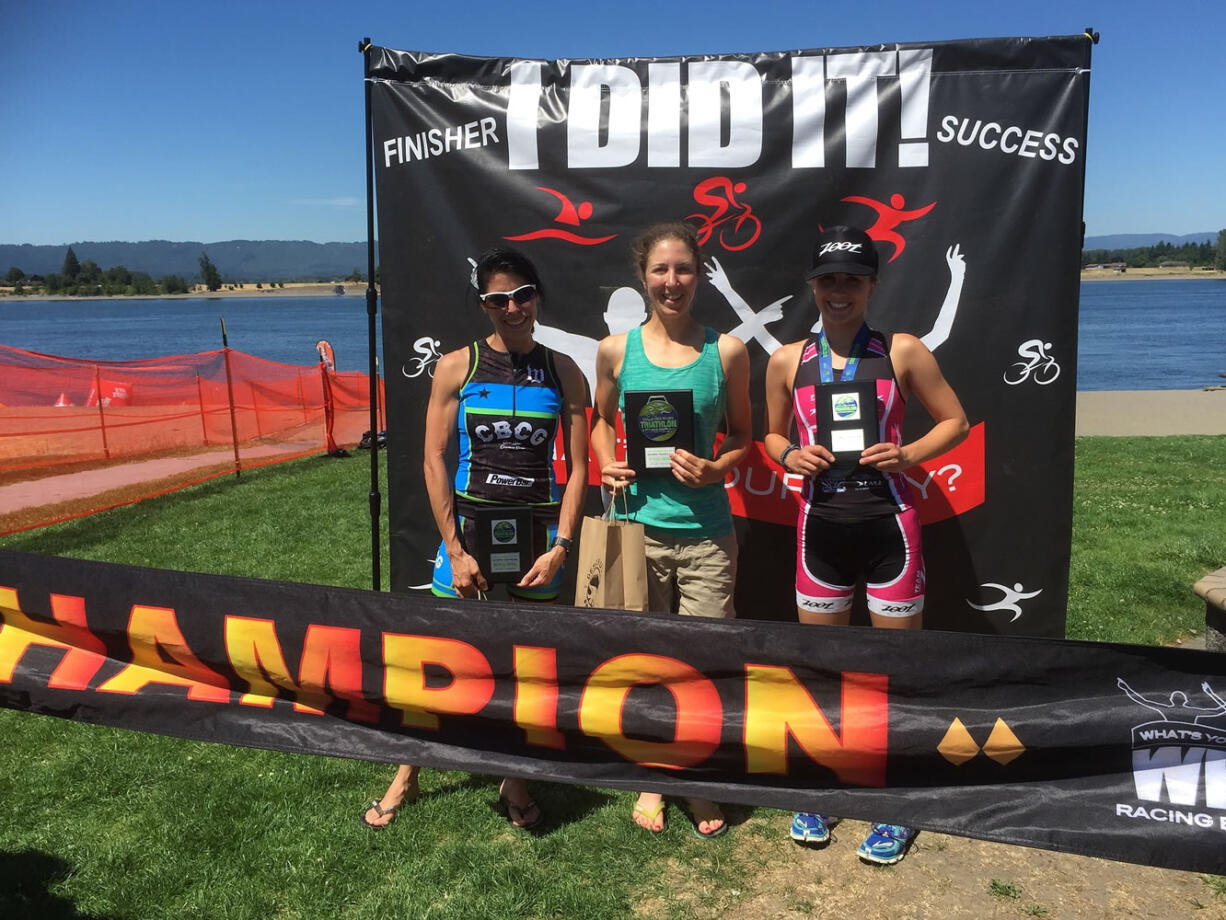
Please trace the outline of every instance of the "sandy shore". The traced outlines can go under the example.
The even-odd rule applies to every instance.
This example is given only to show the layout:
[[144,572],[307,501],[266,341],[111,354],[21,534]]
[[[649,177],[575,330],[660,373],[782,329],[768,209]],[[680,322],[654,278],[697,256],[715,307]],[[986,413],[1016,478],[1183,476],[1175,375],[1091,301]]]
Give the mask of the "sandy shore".
[[1226,435],[1226,388],[1193,390],[1102,391],[1077,392],[1076,415],[1076,436],[1157,436],[1180,435]]
[[1081,270],[1080,277],[1082,281],[1134,281],[1157,280],[1226,280],[1226,272],[1208,270],[1169,268],[1129,268],[1125,273],[1107,269]]

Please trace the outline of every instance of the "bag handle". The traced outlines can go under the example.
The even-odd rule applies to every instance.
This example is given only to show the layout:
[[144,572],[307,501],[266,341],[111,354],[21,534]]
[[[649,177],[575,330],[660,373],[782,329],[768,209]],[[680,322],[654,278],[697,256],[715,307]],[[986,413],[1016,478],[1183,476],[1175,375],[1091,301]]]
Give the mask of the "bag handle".
[[602,519],[611,523],[617,523],[618,519],[615,516],[615,507],[617,498],[620,493],[622,498],[626,521],[633,521],[628,504],[628,498],[624,487],[617,487],[612,490],[611,500],[604,510],[602,515]]

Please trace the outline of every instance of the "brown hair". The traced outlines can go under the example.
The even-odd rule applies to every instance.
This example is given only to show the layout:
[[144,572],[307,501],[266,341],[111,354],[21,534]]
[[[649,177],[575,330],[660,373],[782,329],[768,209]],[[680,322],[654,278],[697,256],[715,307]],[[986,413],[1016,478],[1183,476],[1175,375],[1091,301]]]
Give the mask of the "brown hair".
[[691,252],[697,270],[702,264],[702,257],[697,235],[691,224],[678,221],[659,223],[651,226],[641,233],[631,244],[631,253],[634,266],[641,282],[645,277],[648,257],[653,247],[662,240],[675,239],[684,244]]

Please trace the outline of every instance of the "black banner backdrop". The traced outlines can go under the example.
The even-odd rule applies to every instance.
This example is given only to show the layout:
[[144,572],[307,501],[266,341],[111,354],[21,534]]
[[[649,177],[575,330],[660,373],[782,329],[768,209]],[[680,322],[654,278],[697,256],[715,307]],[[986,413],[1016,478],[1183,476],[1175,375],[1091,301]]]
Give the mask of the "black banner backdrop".
[[1184,650],[966,634],[829,627],[813,646],[810,627],[494,603],[447,602],[419,597],[129,567],[0,551],[0,706],[180,737],[279,750],[402,762],[680,795],[894,822],[991,840],[1204,872],[1226,873],[1226,655]]
[[[470,260],[494,243],[518,246],[538,264],[548,289],[536,338],[573,356],[591,379],[598,340],[641,322],[646,314],[627,249],[637,231],[663,219],[687,219],[699,230],[708,264],[694,312],[702,322],[743,338],[750,349],[757,438],[762,436],[764,367],[774,347],[804,336],[818,318],[803,277],[818,226],[845,223],[864,227],[879,243],[884,266],[869,318],[879,328],[914,332],[932,347],[973,422],[971,437],[958,449],[910,471],[924,522],[929,581],[926,621],[936,627],[1049,636],[1063,635],[1071,522],[1077,295],[1090,51],[1085,35],[654,59],[538,61],[371,49],[367,61],[372,87],[389,425],[389,484],[393,590],[427,585],[438,540],[420,480],[423,422],[433,362],[488,331],[469,286]],[[729,480],[742,550],[737,610],[740,617],[791,619],[797,482],[758,451]],[[907,427],[927,422],[917,404]]]

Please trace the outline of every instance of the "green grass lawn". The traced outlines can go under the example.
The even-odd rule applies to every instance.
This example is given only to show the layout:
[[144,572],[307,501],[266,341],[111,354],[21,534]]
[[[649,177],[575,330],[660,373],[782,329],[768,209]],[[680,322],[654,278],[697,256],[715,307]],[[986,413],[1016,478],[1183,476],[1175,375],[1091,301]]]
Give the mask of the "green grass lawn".
[[1204,603],[1190,587],[1206,573],[1226,565],[1226,476],[1222,473],[1226,438],[1203,436],[1159,438],[1081,438],[1077,440],[1070,587],[1067,634],[1069,638],[1154,644],[1167,642],[1204,629]]
[[[358,822],[363,803],[385,788],[391,766],[188,742],[0,710],[0,918],[386,918],[622,917],[648,899],[654,916],[718,915],[751,881],[766,848],[746,842],[785,833],[778,812],[729,809],[735,832],[712,842],[693,839],[681,812],[673,807],[665,834],[652,838],[630,823],[631,794],[552,784],[537,793],[548,814],[542,833],[515,833],[495,809],[496,778],[423,770],[421,798],[389,830],[373,834]],[[1226,480],[1217,469],[1223,438],[1078,440],[1069,636],[1145,643],[1169,640],[1203,627],[1203,605],[1189,586],[1206,572],[1226,563]],[[358,587],[369,587],[368,468],[362,460],[310,459],[208,483],[167,497],[0,540],[6,548],[122,563]],[[702,909],[677,894],[677,878],[699,879]]]

